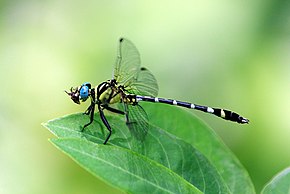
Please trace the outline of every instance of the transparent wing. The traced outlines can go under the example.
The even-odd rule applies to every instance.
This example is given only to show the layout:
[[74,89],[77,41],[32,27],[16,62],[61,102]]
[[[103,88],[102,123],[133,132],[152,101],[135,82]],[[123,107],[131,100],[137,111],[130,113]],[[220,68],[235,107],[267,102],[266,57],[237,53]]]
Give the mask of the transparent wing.
[[156,97],[158,94],[158,86],[157,81],[152,73],[147,69],[143,67],[141,67],[136,81],[131,83],[129,88],[127,89],[126,87],[126,90],[130,93],[147,96],[151,96]]
[[141,64],[139,52],[132,42],[124,38],[121,38],[119,42],[120,42],[118,50],[117,58],[114,70],[114,78],[117,82],[119,84],[123,85],[124,87],[128,86],[133,82],[137,80],[138,73],[140,70],[140,64]]
[[125,112],[127,121],[126,123],[132,135],[137,139],[141,141],[143,141],[145,138],[147,134],[149,125],[148,121],[148,117],[146,113],[143,108],[139,105],[132,105],[124,104],[125,106]]

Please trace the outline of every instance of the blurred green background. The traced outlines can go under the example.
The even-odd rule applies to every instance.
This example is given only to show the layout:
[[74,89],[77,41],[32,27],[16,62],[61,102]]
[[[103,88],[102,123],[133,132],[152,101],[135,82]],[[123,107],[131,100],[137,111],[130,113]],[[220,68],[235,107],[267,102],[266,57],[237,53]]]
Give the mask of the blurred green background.
[[121,193],[98,180],[81,168],[50,144],[47,139],[53,137],[40,123],[63,115],[86,110],[86,105],[80,106],[74,105],[63,91],[89,80],[94,85],[111,78],[119,37],[123,36],[131,40],[139,49],[144,66],[148,67],[156,77],[160,86],[159,96],[174,98],[201,104],[229,108],[251,119],[251,125],[238,125],[201,113],[195,113],[213,127],[239,159],[248,171],[258,191],[274,174],[290,165],[290,89],[290,1],[261,0],[245,1],[240,0],[196,1],[129,1],[79,1],[35,0],[15,1],[0,1],[0,79],[1,83],[0,108],[0,194],[21,193],[56,193]]

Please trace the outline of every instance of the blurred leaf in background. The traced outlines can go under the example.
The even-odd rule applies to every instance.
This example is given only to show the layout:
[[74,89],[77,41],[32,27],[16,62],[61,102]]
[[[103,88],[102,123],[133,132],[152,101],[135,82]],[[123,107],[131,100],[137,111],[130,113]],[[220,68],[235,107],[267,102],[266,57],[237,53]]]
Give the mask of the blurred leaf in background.
[[289,74],[290,70],[289,40],[290,24],[290,1],[240,1],[221,0],[217,1],[129,1],[58,1],[54,0],[38,1],[34,0],[20,1],[0,1],[0,76],[1,86],[0,109],[0,193],[117,193],[118,191],[91,176],[53,148],[47,140],[51,135],[40,126],[41,122],[70,113],[84,111],[85,105],[76,107],[67,97],[63,91],[86,81],[96,85],[100,82],[111,78],[116,52],[118,38],[124,36],[132,40],[141,53],[142,64],[150,69],[157,79],[160,87],[159,97],[168,97],[203,104],[228,108],[247,116],[251,121],[250,125],[240,126],[200,113],[195,113],[213,127],[239,159],[248,171],[258,191],[276,173],[289,166],[290,128],[289,118],[290,112]]
[[280,194],[289,193],[290,189],[290,183],[289,185],[290,179],[290,169],[289,167],[280,172],[271,179],[263,189],[261,193],[264,194]]

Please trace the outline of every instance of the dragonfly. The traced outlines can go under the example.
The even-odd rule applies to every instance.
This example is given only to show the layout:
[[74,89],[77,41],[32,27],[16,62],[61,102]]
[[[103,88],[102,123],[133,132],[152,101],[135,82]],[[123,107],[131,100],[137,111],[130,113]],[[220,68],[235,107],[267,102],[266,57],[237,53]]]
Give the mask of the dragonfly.
[[[249,123],[249,120],[232,111],[219,108],[215,108],[177,100],[157,97],[158,93],[158,84],[153,74],[146,68],[141,66],[140,54],[134,44],[126,38],[120,38],[116,61],[114,67],[112,79],[105,81],[94,87],[88,82],[86,82],[75,88],[71,87],[69,92],[65,91],[74,103],[79,104],[89,99],[90,99],[90,104],[84,113],[89,116],[90,120],[87,124],[84,125],[81,131],[83,132],[86,127],[93,123],[95,114],[95,109],[98,109],[99,116],[109,132],[104,142],[105,145],[110,138],[112,133],[112,129],[104,113],[104,110],[119,114],[124,115],[126,120],[126,124],[134,137],[140,141],[144,140],[148,131],[149,125],[148,117],[145,111],[139,103],[142,101],[156,103],[161,103],[178,106],[201,111],[215,115],[223,119],[235,122],[242,124]],[[112,105],[118,103],[124,108],[116,108]]]

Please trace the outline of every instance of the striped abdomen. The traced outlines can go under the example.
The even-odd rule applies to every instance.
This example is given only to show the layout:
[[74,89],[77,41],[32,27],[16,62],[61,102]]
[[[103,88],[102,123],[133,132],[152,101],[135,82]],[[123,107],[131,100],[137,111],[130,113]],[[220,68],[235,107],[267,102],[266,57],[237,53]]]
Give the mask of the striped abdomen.
[[194,109],[209,113],[213,114],[224,119],[243,124],[245,123],[249,123],[249,120],[245,118],[234,112],[227,110],[217,108],[213,108],[205,106],[180,101],[169,99],[160,98],[154,97],[142,96],[136,95],[136,100],[137,102],[142,101],[154,102],[180,106],[182,107]]

